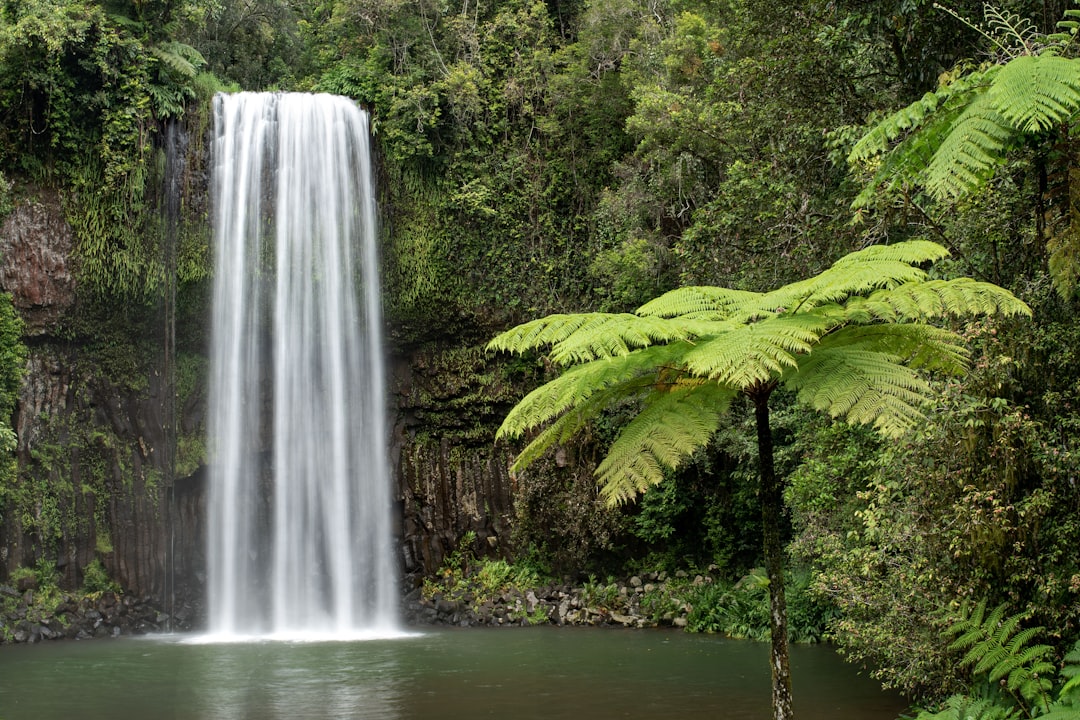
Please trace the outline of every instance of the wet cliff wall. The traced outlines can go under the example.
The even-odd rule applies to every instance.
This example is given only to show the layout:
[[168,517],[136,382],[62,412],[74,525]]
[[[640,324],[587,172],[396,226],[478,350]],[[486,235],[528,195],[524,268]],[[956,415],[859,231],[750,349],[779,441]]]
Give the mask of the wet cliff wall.
[[[209,325],[208,276],[182,267],[208,262],[207,151],[204,125],[202,142],[181,142],[162,196],[178,199],[178,230],[166,228],[155,241],[168,282],[136,300],[104,295],[82,282],[78,234],[70,221],[70,208],[59,191],[27,184],[19,189],[13,211],[0,222],[0,290],[11,293],[24,323],[28,358],[16,412],[18,474],[15,486],[0,493],[0,582],[20,567],[56,566],[65,587],[78,588],[96,564],[124,591],[197,614],[204,592],[205,573],[207,348]],[[571,567],[608,545],[617,528],[618,516],[597,507],[591,474],[594,458],[563,452],[518,478],[509,471],[517,448],[495,442],[495,431],[510,407],[541,380],[545,369],[534,359],[498,357],[484,351],[484,342],[505,323],[505,318],[472,316],[468,323],[447,319],[446,304],[428,300],[406,312],[389,298],[389,449],[395,487],[400,566],[407,589],[437,568],[470,532],[476,553],[503,556],[539,551]],[[401,258],[415,248],[388,223],[384,231],[384,259],[397,282],[388,282],[387,294],[397,293],[413,276],[401,274]],[[145,211],[160,214],[169,206],[158,198]]]
[[79,292],[76,242],[57,191],[29,187],[0,227],[0,288],[9,293],[25,323],[26,367],[13,424],[17,434],[18,475],[13,486],[5,489],[0,525],[0,571],[7,575],[19,567],[55,564],[65,587],[79,587],[90,564],[100,563],[117,583],[133,592],[161,600],[173,594],[173,578],[196,577],[198,563],[182,562],[173,573],[172,561],[193,555],[172,552],[176,547],[195,546],[201,506],[200,477],[203,391],[197,377],[202,364],[198,356],[165,357],[167,329],[162,299],[111,305]]
[[[172,329],[164,298],[124,306],[102,303],[79,292],[76,244],[58,194],[44,189],[29,192],[0,226],[0,289],[9,292],[26,323],[27,365],[16,413],[18,484],[5,498],[0,526],[0,572],[7,576],[17,568],[55,563],[66,587],[80,587],[89,566],[96,562],[125,590],[167,604],[198,606],[202,596],[205,566],[205,509],[206,295],[205,284],[182,288]],[[494,432],[508,408],[541,376],[537,364],[491,356],[479,342],[461,346],[443,342],[390,350],[390,452],[396,488],[401,570],[410,582],[436,569],[467,532],[475,534],[478,553],[507,556],[530,542],[515,535],[518,482],[509,471],[515,449],[494,441]],[[582,473],[564,462],[551,464],[550,472],[580,486]],[[168,352],[170,332],[178,338],[173,354]]]

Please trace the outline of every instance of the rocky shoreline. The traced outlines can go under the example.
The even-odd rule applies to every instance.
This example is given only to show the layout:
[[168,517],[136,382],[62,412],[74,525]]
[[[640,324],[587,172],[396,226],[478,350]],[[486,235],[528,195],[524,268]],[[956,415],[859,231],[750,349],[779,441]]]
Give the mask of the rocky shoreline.
[[74,639],[81,640],[97,638],[191,630],[193,611],[185,606],[172,615],[162,612],[158,604],[148,598],[138,598],[109,591],[84,595],[62,593],[50,602],[42,603],[35,596],[35,590],[18,591],[11,586],[0,586],[0,601],[5,607],[0,616],[0,644],[25,643],[32,644],[48,640]]
[[711,576],[701,575],[691,578],[681,571],[673,584],[666,573],[650,573],[600,585],[593,583],[580,584],[562,583],[524,590],[515,588],[488,594],[472,589],[456,592],[415,590],[405,598],[405,621],[415,625],[490,626],[558,625],[686,628],[692,605],[680,597],[678,588],[697,587],[714,582]]
[[[670,578],[664,573],[648,573],[605,583],[556,583],[530,589],[507,588],[492,592],[479,587],[417,588],[404,597],[402,607],[403,622],[409,626],[504,627],[539,625],[606,626],[634,628],[659,627],[686,628],[692,605],[680,596],[688,594],[682,591],[714,582],[710,575],[688,577],[684,572]],[[61,593],[43,602],[35,589],[20,590],[0,584],[0,644],[32,644],[48,640],[101,638],[168,632],[192,632],[200,625],[197,610],[185,604],[173,616],[163,611],[152,599],[107,591],[83,595]]]

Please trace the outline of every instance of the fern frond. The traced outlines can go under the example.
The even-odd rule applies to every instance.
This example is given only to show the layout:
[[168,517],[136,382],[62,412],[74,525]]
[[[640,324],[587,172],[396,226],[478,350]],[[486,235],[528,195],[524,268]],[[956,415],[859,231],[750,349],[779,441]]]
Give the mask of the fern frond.
[[759,297],[760,293],[710,286],[690,286],[680,288],[667,292],[643,305],[635,311],[638,315],[663,317],[686,316],[721,319],[728,318],[740,308]]
[[516,472],[523,470],[545,454],[551,448],[557,445],[566,444],[575,434],[601,415],[614,401],[627,398],[627,388],[616,385],[596,392],[563,413],[533,438],[515,459],[511,469]]
[[942,139],[926,168],[924,184],[931,195],[938,199],[957,198],[972,191],[987,181],[997,166],[1004,161],[1004,150],[1015,134],[1008,122],[1000,113],[986,93],[971,102],[954,122]]
[[897,362],[890,354],[851,347],[820,346],[812,354],[803,360],[797,373],[793,372],[783,378],[784,385],[795,392],[800,402],[835,417],[842,417],[851,424],[870,424],[886,437],[899,437],[923,420],[924,416],[920,409],[929,395],[929,385],[913,370]]
[[1019,630],[1023,617],[1020,613],[1005,617],[1006,605],[999,605],[987,615],[985,600],[973,607],[969,604],[962,605],[960,616],[944,634],[958,636],[949,646],[949,650],[967,650],[959,665],[971,668],[974,677],[984,676],[993,687],[1003,686],[1017,701],[1021,700],[1030,707],[1040,706],[1043,713],[1048,710],[1048,692],[1052,685],[1049,679],[1054,667],[1047,659],[1054,651],[1049,645],[1030,643],[1046,629],[1037,627]]
[[496,433],[497,438],[507,437],[514,438],[589,400],[591,396],[611,387],[619,387],[631,395],[628,384],[636,382],[646,387],[649,383],[640,379],[656,367],[676,362],[686,348],[678,345],[659,345],[617,358],[604,358],[570,368],[558,377],[533,390],[511,410]]
[[1015,57],[1028,52],[1031,46],[1038,37],[1038,30],[1030,19],[1015,13],[1010,13],[989,3],[984,3],[984,16],[991,29],[994,42],[1001,48]]
[[878,318],[890,321],[923,321],[948,316],[959,317],[971,315],[1032,315],[1029,306],[1007,291],[995,285],[966,278],[958,278],[951,280],[931,280],[915,283],[909,283],[875,292],[866,298],[853,304],[852,310],[858,313],[869,313]]
[[935,114],[948,103],[952,106],[963,106],[969,102],[972,95],[984,92],[990,81],[999,70],[999,66],[992,66],[985,71],[969,73],[934,91],[926,93],[923,97],[906,107],[884,118],[856,143],[848,157],[848,162],[853,165],[885,152],[891,143],[923,125],[927,118],[939,119]]
[[1080,60],[1051,55],[1029,55],[1015,58],[1006,64],[998,74],[987,96],[998,113],[1016,130],[1026,133],[1033,133],[1048,129],[1071,118],[1080,106]]
[[1059,702],[1073,704],[1080,712],[1080,642],[1079,640],[1065,657],[1059,675],[1066,680],[1059,692]]
[[206,62],[204,58],[194,47],[174,40],[157,44],[151,47],[151,51],[156,58],[173,71],[186,78],[194,78],[201,67],[205,66]]
[[1017,717],[1017,713],[1011,709],[1000,706],[987,699],[977,699],[962,695],[953,695],[947,699],[944,708],[936,713],[921,712],[915,720],[1012,720]]
[[724,414],[735,393],[733,389],[711,382],[702,382],[695,384],[680,385],[669,391],[652,394],[639,414],[624,427],[596,471],[601,494],[611,506],[630,500],[663,480],[664,468],[674,469],[697,449],[705,445],[716,430],[720,416]]
[[699,325],[675,318],[644,317],[630,314],[609,315],[605,314],[593,314],[588,321],[582,324],[565,338],[555,343],[550,354],[551,360],[561,365],[567,365],[600,359],[626,356],[634,350],[657,344],[689,339],[696,335],[692,328]]
[[520,354],[528,351],[547,347],[567,338],[574,332],[598,315],[607,315],[600,313],[579,313],[575,314],[552,314],[535,320],[520,324],[498,335],[487,344],[486,349],[510,352]]
[[551,346],[550,359],[558,364],[567,365],[603,358],[626,356],[634,350],[652,345],[690,338],[700,329],[698,323],[654,317],[643,317],[628,313],[580,313],[576,314],[554,314],[519,325],[493,338],[487,345],[487,349],[520,353]]
[[798,367],[798,361],[795,356],[809,353],[824,332],[832,326],[834,322],[817,315],[805,313],[779,316],[758,323],[737,326],[731,330],[702,340],[685,354],[684,358],[687,368],[696,375],[706,377],[739,390],[744,390],[779,376],[785,369]]
[[918,265],[939,260],[949,255],[947,249],[936,243],[923,240],[915,240],[888,245],[873,245],[849,254],[815,277],[790,284],[761,296],[755,303],[760,308],[807,309],[831,303],[841,303],[852,297],[908,283],[916,283],[925,280],[926,274]]
[[968,369],[969,351],[959,335],[950,330],[920,323],[898,323],[890,324],[879,323],[867,325],[849,325],[824,337],[815,353],[827,348],[839,350],[855,349],[883,354],[913,370],[932,370],[951,375],[960,375]]

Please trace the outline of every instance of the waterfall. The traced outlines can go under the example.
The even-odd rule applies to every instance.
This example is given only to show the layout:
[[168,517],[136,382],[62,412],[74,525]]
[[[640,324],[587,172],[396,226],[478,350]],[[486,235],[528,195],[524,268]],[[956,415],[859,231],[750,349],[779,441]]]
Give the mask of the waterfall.
[[347,99],[328,95],[243,93],[215,96],[212,192],[213,236],[215,260],[210,360],[208,538],[208,615],[211,634],[226,636],[342,637],[394,631],[397,599],[393,556],[389,481],[376,216],[367,115]]

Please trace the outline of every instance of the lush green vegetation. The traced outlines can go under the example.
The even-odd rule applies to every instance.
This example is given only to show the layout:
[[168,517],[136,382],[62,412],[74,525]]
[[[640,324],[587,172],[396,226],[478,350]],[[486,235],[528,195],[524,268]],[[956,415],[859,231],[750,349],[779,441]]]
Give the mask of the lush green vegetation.
[[566,443],[614,405],[630,403],[638,406],[596,469],[601,496],[613,505],[630,500],[663,482],[664,476],[709,442],[734,399],[742,397],[753,407],[756,427],[764,553],[770,599],[774,718],[792,717],[781,517],[783,510],[783,479],[776,476],[769,402],[776,389],[786,389],[800,405],[855,424],[871,425],[885,437],[900,438],[926,419],[920,408],[931,398],[931,386],[920,373],[959,376],[967,371],[967,353],[959,333],[930,324],[943,318],[990,314],[1031,315],[1027,306],[1000,287],[963,278],[933,281],[918,266],[947,256],[945,248],[925,240],[875,246],[849,254],[817,276],[764,293],[705,286],[684,287],[666,293],[630,313],[555,314],[517,326],[491,340],[490,348],[518,353],[549,347],[551,362],[566,368],[559,377],[533,391],[510,411],[498,434],[517,438],[530,431],[539,431],[514,463],[520,471],[553,446]]
[[[1075,698],[1074,657],[1036,703],[1022,691],[998,699],[947,632],[980,602],[1035,629],[1045,658],[1060,664],[1080,635],[1080,326],[1077,309],[1077,8],[1065,0],[983,3],[899,0],[769,3],[758,0],[461,0],[254,0],[242,4],[208,0],[9,0],[0,4],[0,217],[43,184],[60,188],[78,242],[80,283],[98,296],[66,330],[68,340],[94,352],[126,386],[135,387],[148,350],[124,340],[121,324],[141,325],[167,278],[156,210],[163,122],[180,117],[202,143],[210,91],[221,86],[323,90],[347,94],[371,109],[382,165],[387,309],[398,348],[437,343],[473,359],[486,339],[525,319],[557,312],[627,312],[680,285],[713,285],[758,292],[817,275],[837,259],[863,247],[930,240],[951,252],[929,272],[932,280],[966,276],[1005,287],[1032,307],[1032,319],[950,323],[971,351],[970,371],[956,379],[931,374],[925,415],[897,442],[817,416],[780,389],[769,399],[777,475],[787,478],[780,527],[791,567],[815,603],[825,604],[829,638],[888,684],[931,702],[963,692],[935,711],[958,716],[1060,715]],[[761,564],[755,478],[759,455],[753,425],[735,412],[720,420],[707,441],[635,505],[614,511],[602,507],[593,484],[537,467],[519,474],[516,545],[538,554],[560,574],[720,566],[732,599],[759,591],[734,584]],[[194,288],[209,271],[202,208],[194,204],[179,236],[180,304],[199,314]],[[635,410],[622,403],[593,418],[586,439],[566,456],[585,465],[605,455]],[[547,358],[532,354],[477,377],[539,378],[551,369]],[[507,403],[469,418],[468,443],[488,442],[495,429],[484,424]],[[197,373],[198,337],[180,338],[187,372]],[[46,443],[38,459],[61,472],[65,461]],[[0,336],[0,350],[18,355],[17,334]],[[202,448],[190,441],[183,464],[196,466]],[[47,493],[40,505],[41,523],[53,527]],[[87,430],[84,445],[98,442],[97,455],[114,451]],[[566,528],[570,542],[552,543],[550,527]],[[504,582],[507,569],[493,565],[491,583]]]

